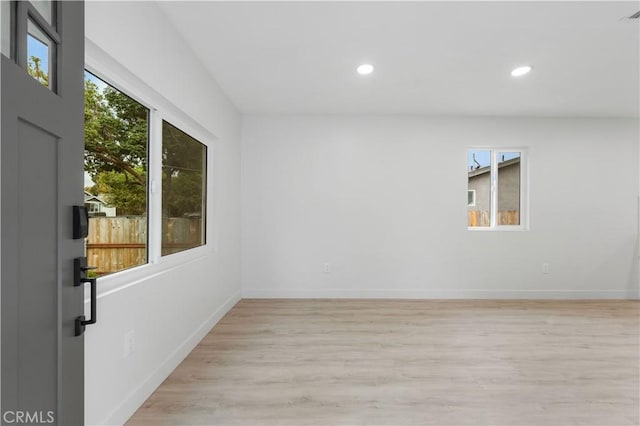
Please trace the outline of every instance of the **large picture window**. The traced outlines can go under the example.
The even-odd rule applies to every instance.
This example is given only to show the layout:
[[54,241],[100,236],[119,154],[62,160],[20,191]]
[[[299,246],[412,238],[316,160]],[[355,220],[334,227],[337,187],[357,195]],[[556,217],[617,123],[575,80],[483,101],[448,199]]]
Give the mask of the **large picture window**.
[[102,276],[147,263],[148,259],[148,212],[147,188],[148,176],[147,167],[149,130],[149,109],[89,72],[85,72],[85,106],[84,114],[85,154],[84,159],[85,181],[84,203],[90,213],[89,224],[89,235],[86,242],[88,264],[97,267],[91,273]]
[[468,207],[468,228],[473,229],[524,229],[525,219],[524,215],[526,211],[525,207],[526,195],[524,181],[526,166],[525,151],[520,149],[471,149],[467,151]]
[[207,147],[194,138],[166,121],[162,122],[162,243],[161,252],[163,256],[178,252],[205,244],[206,172]]
[[[87,264],[97,268],[88,272],[92,276],[102,277],[139,266],[175,261],[169,255],[206,245],[207,166],[208,148],[201,140],[210,141],[212,137],[206,130],[153,92],[138,91],[136,85],[125,80],[119,82],[123,90],[117,89],[107,81],[86,70],[85,75],[85,110],[84,203],[89,215],[89,233],[86,243]],[[107,285],[118,285],[122,276],[118,274],[103,281]],[[169,114],[181,123],[179,127],[164,119]],[[132,274],[145,273],[142,268]]]

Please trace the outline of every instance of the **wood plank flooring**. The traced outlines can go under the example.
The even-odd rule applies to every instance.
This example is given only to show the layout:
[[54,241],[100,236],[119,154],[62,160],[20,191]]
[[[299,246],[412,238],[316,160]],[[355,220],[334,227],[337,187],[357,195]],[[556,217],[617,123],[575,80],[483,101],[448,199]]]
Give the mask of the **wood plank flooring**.
[[633,301],[340,300],[244,300],[238,303],[130,419],[128,425],[518,425],[639,425],[639,302]]

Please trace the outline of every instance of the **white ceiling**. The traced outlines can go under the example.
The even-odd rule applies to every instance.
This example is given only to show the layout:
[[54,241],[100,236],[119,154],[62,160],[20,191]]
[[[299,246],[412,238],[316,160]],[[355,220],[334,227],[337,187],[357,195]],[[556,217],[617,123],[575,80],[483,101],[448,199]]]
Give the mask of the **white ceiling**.
[[[538,116],[639,116],[639,22],[621,19],[640,10],[639,2],[606,2],[229,2],[159,2],[161,7],[239,110],[244,113],[289,114],[403,114]],[[535,68],[528,76],[515,79],[510,76],[510,70],[519,64],[531,64]],[[375,65],[375,72],[367,77],[356,75],[355,68],[364,61]]]

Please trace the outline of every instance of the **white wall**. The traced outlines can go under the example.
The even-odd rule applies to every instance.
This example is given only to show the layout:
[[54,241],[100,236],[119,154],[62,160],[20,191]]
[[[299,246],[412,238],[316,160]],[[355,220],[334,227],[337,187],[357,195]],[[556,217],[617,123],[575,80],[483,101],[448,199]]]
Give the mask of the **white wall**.
[[[216,136],[213,169],[212,226],[216,228],[215,249],[181,264],[148,266],[148,275],[101,294],[98,308],[100,321],[86,332],[86,424],[118,424],[124,422],[210,328],[240,297],[240,269],[244,296],[533,297],[638,297],[638,268],[636,255],[638,182],[638,122],[627,120],[562,120],[291,117],[287,118],[245,117],[242,132],[242,266],[240,262],[240,117],[155,4],[144,2],[86,2],[86,31],[88,39]],[[531,230],[527,232],[469,232],[466,228],[466,145],[529,146],[531,194]],[[136,329],[136,350],[128,359],[123,357],[124,333]],[[551,275],[541,274],[541,262],[551,263]],[[321,272],[324,262],[332,263],[331,274]]]
[[[637,227],[638,189],[638,121],[621,119],[533,119],[382,117],[272,117],[250,116],[243,119],[242,140],[242,297],[464,297],[619,298],[638,297]],[[528,146],[530,170],[530,231],[519,232],[469,232],[466,227],[466,150],[467,146]],[[542,274],[542,262],[550,263],[550,274]],[[324,262],[331,262],[331,273],[323,273]]]
[[[213,148],[214,160],[209,169],[214,184],[209,195],[209,226],[214,229],[215,241],[197,256],[182,256],[178,262],[146,266],[142,275],[133,273],[119,277],[121,285],[102,292],[98,302],[98,323],[88,328],[85,335],[86,363],[85,416],[87,424],[121,424],[131,415],[213,325],[240,298],[240,116],[169,23],[157,5],[147,2],[86,2],[86,33],[89,44],[93,43],[206,129],[216,137]],[[135,329],[136,340],[134,354],[124,358],[124,333]]]

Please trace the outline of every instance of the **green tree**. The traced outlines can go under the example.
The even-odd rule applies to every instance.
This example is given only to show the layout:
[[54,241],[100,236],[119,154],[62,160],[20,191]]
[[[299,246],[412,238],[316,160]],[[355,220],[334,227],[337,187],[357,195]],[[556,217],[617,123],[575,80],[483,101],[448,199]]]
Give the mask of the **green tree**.
[[115,206],[119,215],[138,215],[143,214],[146,210],[146,191],[140,190],[140,186],[135,184],[129,179],[127,179],[127,173],[116,171],[105,171],[97,174],[94,179],[94,185],[91,190],[92,194],[98,195],[102,194],[108,203]]
[[195,139],[165,121],[162,130],[163,147],[162,151],[163,159],[162,181],[163,217],[179,217],[189,214],[197,214],[202,213],[205,189],[203,179],[205,167],[204,163],[206,156],[206,147]]
[[41,59],[36,56],[30,56],[28,62],[28,67],[27,69],[29,74],[39,82],[45,86],[49,87],[49,78],[48,73],[44,72],[41,67]]
[[84,113],[85,135],[85,167],[95,184],[90,192],[103,195],[107,203],[116,207],[119,215],[141,215],[147,210],[146,195],[147,144],[148,136],[148,109],[110,86],[101,91],[95,83],[85,79],[85,102]]
[[[103,196],[106,202],[116,207],[119,215],[141,215],[147,210],[146,194],[148,123],[148,109],[129,97],[109,86],[101,91],[95,83],[85,79],[85,167],[95,184],[89,191],[93,194]],[[201,213],[204,197],[203,191],[204,161],[206,157],[206,147],[177,128],[165,122],[162,133],[162,201],[164,217],[180,217],[188,214]]]

